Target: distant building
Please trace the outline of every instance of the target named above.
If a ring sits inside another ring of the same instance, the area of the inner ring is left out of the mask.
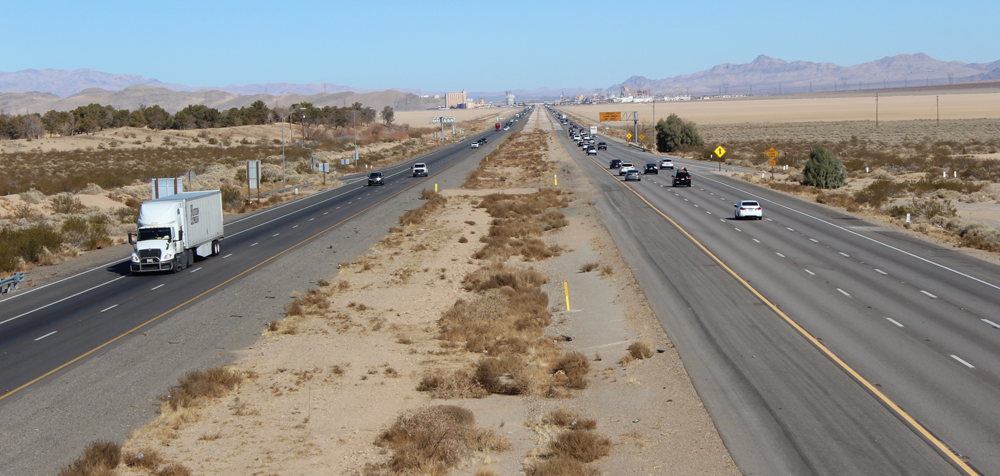
[[[459,93],[446,93],[446,107],[450,108],[455,107],[464,108],[467,101],[466,91],[464,89]]]
[[[506,94],[506,102],[507,106],[514,106],[515,95],[511,92],[508,91]]]

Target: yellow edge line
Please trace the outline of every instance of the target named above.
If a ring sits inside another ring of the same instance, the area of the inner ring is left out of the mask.
[[[67,367],[109,345],[131,334],[153,322],[200,298],[286,253],[337,227],[359,215],[428,180],[429,176],[422,180],[409,186],[382,200],[301,241],[244,271],[200,294],[164,312],[112,339],[24,384],[5,394],[0,396],[0,401]],[[456,164],[457,161],[439,170],[436,175]]]
[[[734,277],[764,303],[835,363],[880,400],[942,453],[948,456],[954,464],[970,475],[978,476],[978,473],[962,460],[941,441],[933,435],[913,418],[834,353],[771,302],[676,222],[647,200],[632,188],[623,182],[619,182],[646,204],[667,220],[703,251]],[[593,158],[588,157],[592,162],[601,167],[601,170],[617,179],[615,175],[607,170]]]

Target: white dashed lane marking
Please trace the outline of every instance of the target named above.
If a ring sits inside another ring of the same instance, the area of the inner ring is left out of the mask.
[[[781,254],[783,253],[777,252],[776,251],[776,255],[782,258],[785,258],[785,255]]]
[[[103,313],[116,307],[118,307],[118,304],[115,304],[99,312]]]
[[[222,259],[228,258],[228,257],[232,256],[232,253],[228,254],[222,257]]]
[[[250,246],[252,247],[257,245],[258,243],[256,242],[251,245]]]
[[[972,369],[976,368],[971,364],[964,360],[953,354],[949,355],[954,359],[971,369]]]
[[[812,276],[815,276],[815,273],[807,269],[804,269],[804,271]]]
[[[987,319],[981,319],[982,321],[995,328],[1000,329],[1000,324],[998,324],[994,322]]]
[[[851,256],[843,252],[839,252],[839,254],[845,257],[849,257]]]
[[[924,294],[932,299],[937,299],[937,296],[931,293],[924,290],[919,291],[923,294]]]
[[[42,336],[35,339],[34,340],[34,341],[38,341],[52,335],[56,333],[58,331],[54,331]]]
[[[844,295],[848,297],[852,296],[851,295],[845,291],[839,288],[837,288],[837,292],[838,291]]]
[[[787,230],[791,232],[794,232],[794,229],[790,228],[791,227],[786,227]]]
[[[151,288],[151,290],[155,290],[160,288],[164,286],[164,284],[159,284],[161,285],[156,286],[153,288]]]
[[[810,237],[810,241],[814,242],[815,243],[819,243],[818,240],[811,238]]]
[[[879,269],[875,269],[873,270],[883,275],[886,275],[889,274]]]

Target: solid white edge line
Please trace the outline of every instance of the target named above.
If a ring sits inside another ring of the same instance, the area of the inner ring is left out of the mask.
[[[816,274],[808,269],[804,269],[805,272],[813,276],[816,276],[814,275]]]
[[[93,290],[121,279],[123,279],[127,276],[120,276],[120,277],[98,285],[72,295],[50,303],[30,311],[28,311],[19,315],[0,322],[1,325],[27,315],[59,303]]]
[[[164,286],[165,286],[165,284],[161,284],[157,286],[156,285],[153,289],[152,287],[151,290],[155,290],[160,288]]]
[[[848,297],[851,297],[851,295],[847,292],[840,288],[837,288],[837,292],[838,291],[844,295]]]
[[[38,341],[52,335],[56,333],[58,331],[54,331],[42,336],[35,339],[34,340],[34,341]]]
[[[951,357],[969,368],[973,369],[976,367],[971,364],[957,356],[953,354],[950,354]]]
[[[813,219],[819,222],[880,245],[890,249],[961,276],[995,289],[1000,290],[1000,286],[994,284],[948,267],[917,255],[869,237],[854,231],[819,218],[771,200],[756,198],[760,201],[764,201]],[[714,182],[722,186],[729,187],[744,193],[754,196],[754,194],[738,188],[734,186],[711,179],[706,176],[701,176],[702,179]],[[767,218],[768,222],[773,220]]]
[[[980,320],[992,326],[995,328],[1000,329],[1000,324],[998,324],[994,322],[987,319],[982,319]]]
[[[116,307],[118,307],[118,303],[100,311],[102,313],[112,309]]]
[[[920,290],[921,293],[924,294],[932,299],[937,299],[937,296],[931,293],[924,290]]]
[[[886,318],[886,319],[899,327],[904,327],[904,325],[891,318],[887,317]]]

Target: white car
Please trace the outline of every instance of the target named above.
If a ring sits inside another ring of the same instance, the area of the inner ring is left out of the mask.
[[[412,176],[415,177],[423,176],[426,177],[428,176],[428,171],[427,167],[425,163],[415,163],[412,168]]]
[[[632,163],[624,162],[622,162],[619,169],[619,175],[625,175],[628,171],[629,170],[638,170],[636,169],[635,169]]]
[[[674,166],[672,160],[666,158],[661,160],[660,165],[660,169],[674,169]]]
[[[745,200],[734,205],[735,211],[735,219],[750,218],[755,218],[758,220],[762,220],[762,208],[757,201]]]
[[[479,148],[480,145],[479,142],[472,142],[470,148]]]

